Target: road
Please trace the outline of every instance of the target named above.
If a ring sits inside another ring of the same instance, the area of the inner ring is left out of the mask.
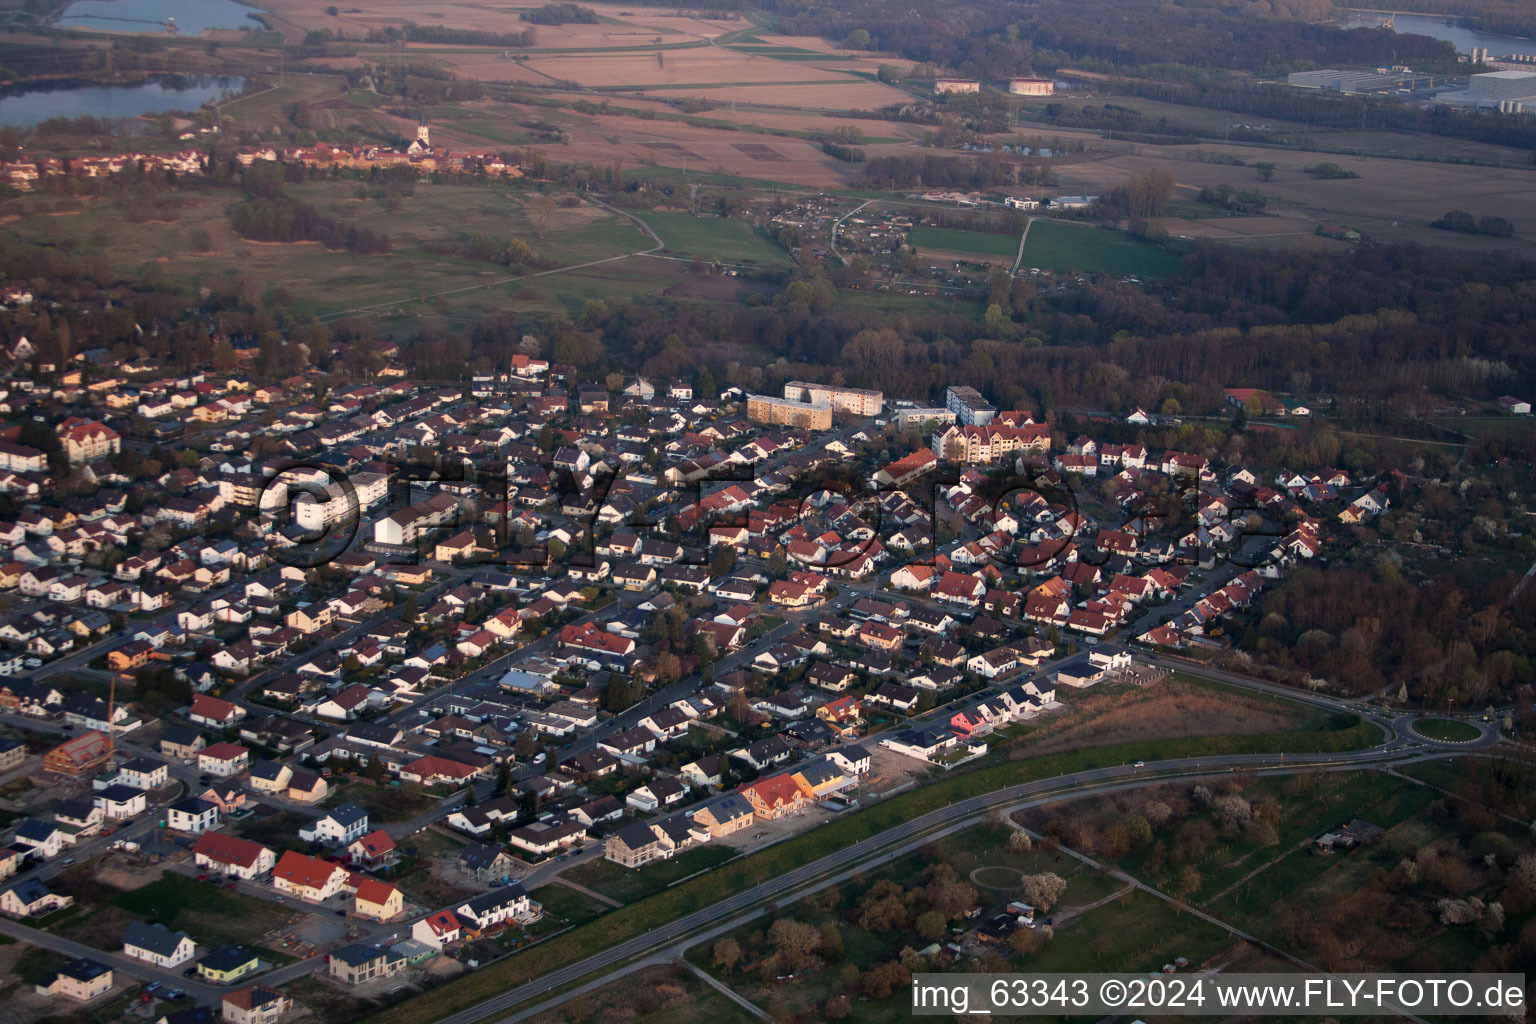
[[[1023,231],[1020,240],[1015,262],[1011,270],[1012,274],[1017,275],[1020,269],[1029,232],[1034,222],[1034,218],[1026,218],[1026,223]]]
[[[217,1004],[222,994],[221,988],[182,975],[179,969],[163,970],[115,952],[108,952],[29,927],[19,922],[0,917],[0,933],[25,944],[42,948],[72,958],[86,957],[105,964],[117,972],[148,982],[159,982],[166,990],[181,989],[201,1001],[208,1000]]]
[[[839,229],[845,221],[871,204],[874,200],[866,200],[856,207],[843,214],[831,225],[829,235],[829,247],[832,253],[845,265],[849,264],[849,259],[841,253],[837,246],[837,237]]]
[[[1421,745],[1396,734],[1386,745],[1367,750],[1303,757],[1264,754],[1172,759],[1143,766],[1113,766],[1009,787],[940,808],[799,867],[657,928],[442,1019],[437,1024],[470,1024],[552,992],[585,976],[663,950],[669,957],[684,938],[696,943],[731,930],[756,916],[759,911],[742,912],[768,900],[780,905],[817,889],[843,881],[949,832],[964,828],[996,809],[1012,810],[1073,797],[1240,771],[1287,773],[1316,770],[1344,770],[1405,763],[1451,753],[1426,752]],[[496,1024],[511,1024],[525,1014],[500,1018]],[[595,984],[605,984],[613,980],[610,974]],[[573,993],[562,993],[559,1002]]]

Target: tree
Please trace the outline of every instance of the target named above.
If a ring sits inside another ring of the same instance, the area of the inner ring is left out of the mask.
[[[1026,927],[1019,927],[1009,938],[1009,945],[1016,952],[1026,955],[1037,952],[1043,945],[1042,938],[1037,929]]]
[[[864,994],[874,1001],[887,998],[896,990],[910,983],[912,975],[898,961],[892,960],[876,965],[862,975],[862,985]]]
[[[519,760],[525,763],[532,761],[539,749],[539,743],[532,729],[524,729],[518,736],[514,744],[514,756]]]
[[[845,953],[844,942],[840,931],[834,921],[827,920],[823,923],[820,929],[820,939],[819,950],[822,956],[830,961],[841,960]]]
[[[803,969],[820,943],[820,932],[815,926],[791,918],[780,918],[768,929],[768,939],[778,953],[789,972],[797,972]]]
[[[741,958],[741,950],[739,944],[733,939],[728,936],[717,941],[712,952],[713,963],[729,975]]]
[[[920,937],[930,942],[935,941],[943,935],[947,926],[943,915],[936,910],[929,910],[917,916],[914,922],[914,929]]]
[[[834,1021],[845,1019],[851,1012],[851,1005],[846,995],[838,994],[828,999],[822,1007],[823,1019]]]
[[[788,572],[787,552],[783,545],[776,545],[768,561],[768,570],[771,576],[778,578],[784,577]]]
[[[543,238],[551,226],[556,208],[555,201],[548,196],[540,194],[531,198],[526,206],[529,221],[538,238]]]
[[[413,593],[408,596],[404,604],[401,615],[402,621],[409,623],[415,623],[419,614],[419,604],[417,596]]]
[[[1067,886],[1066,881],[1054,873],[1048,872],[1039,874],[1022,876],[1020,884],[1026,900],[1039,911],[1046,912],[1060,899]]]
[[[1257,173],[1261,181],[1268,182],[1272,180],[1275,174],[1276,166],[1274,162],[1259,162],[1254,165]]]
[[[1029,851],[1033,847],[1033,843],[1028,834],[1023,829],[1016,829],[1009,833],[1005,848],[1011,853],[1021,853]]]
[[[734,568],[737,563],[738,555],[736,548],[730,544],[718,544],[711,555],[710,570],[712,576],[720,577],[729,574]]]

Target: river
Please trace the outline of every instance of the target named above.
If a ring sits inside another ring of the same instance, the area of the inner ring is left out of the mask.
[[[55,117],[77,118],[85,115],[115,120],[136,118],[144,114],[156,114],[168,111],[194,111],[207,102],[238,93],[245,87],[245,80],[239,77],[189,76],[165,75],[128,85],[47,84],[26,86],[0,96],[0,125],[26,128]]]
[[[122,32],[162,32],[168,19],[174,18],[178,32],[183,35],[196,36],[209,29],[262,29],[262,23],[254,19],[258,9],[230,0],[74,0],[59,18],[59,27]]]
[[[1483,31],[1458,25],[1454,19],[1441,16],[1397,13],[1395,17],[1395,32],[1402,34],[1416,34],[1428,36],[1452,43],[1459,54],[1469,54],[1473,48],[1486,47],[1492,57],[1536,52],[1536,41]],[[1347,17],[1337,23],[1339,27],[1347,29],[1379,27],[1385,15],[1350,9]]]

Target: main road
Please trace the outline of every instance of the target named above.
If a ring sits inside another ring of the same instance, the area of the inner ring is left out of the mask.
[[[793,869],[628,940],[504,992],[463,1011],[441,1018],[437,1024],[472,1024],[545,995],[591,974],[672,945],[682,938],[762,902],[796,896],[825,876],[851,872],[866,861],[885,859],[892,850],[936,830],[947,830],[991,810],[1050,795],[1051,800],[1084,795],[1105,786],[1146,785],[1193,777],[1241,771],[1273,771],[1336,770],[1391,765],[1451,754],[1382,723],[1388,739],[1378,746],[1362,750],[1319,755],[1253,754],[1171,759],[1138,766],[1111,766],[1025,783],[974,796],[927,813]],[[1486,735],[1476,746],[1487,746],[1491,739]]]

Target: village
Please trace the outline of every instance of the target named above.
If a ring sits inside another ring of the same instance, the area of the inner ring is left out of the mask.
[[[1389,504],[1386,483],[1316,466],[1269,477],[1187,453],[1064,435],[1026,411],[994,409],[974,387],[950,386],[942,406],[798,380],[774,396],[618,375],[596,382],[537,355],[519,354],[505,370],[452,388],[389,369],[377,382],[326,388],[315,373],[261,383],[247,373],[177,375],[94,350],[3,395],[16,426],[1,441],[6,546],[0,802],[11,822],[0,858],[0,909],[52,953],[40,999],[103,1001],[133,987],[174,1007],[216,997],[229,1020],[271,1021],[313,994],[311,974],[333,988],[425,987],[568,926],[539,899],[568,870],[707,869],[986,758],[991,736],[1058,711],[1062,695],[1101,685],[1156,686],[1174,660],[1207,658],[1269,582],[1320,554],[1332,529],[1378,516]],[[168,899],[222,902],[245,929],[176,911]],[[1183,518],[1152,514],[1150,501],[1182,494]],[[1263,404],[1269,395],[1233,390],[1233,404]]]

